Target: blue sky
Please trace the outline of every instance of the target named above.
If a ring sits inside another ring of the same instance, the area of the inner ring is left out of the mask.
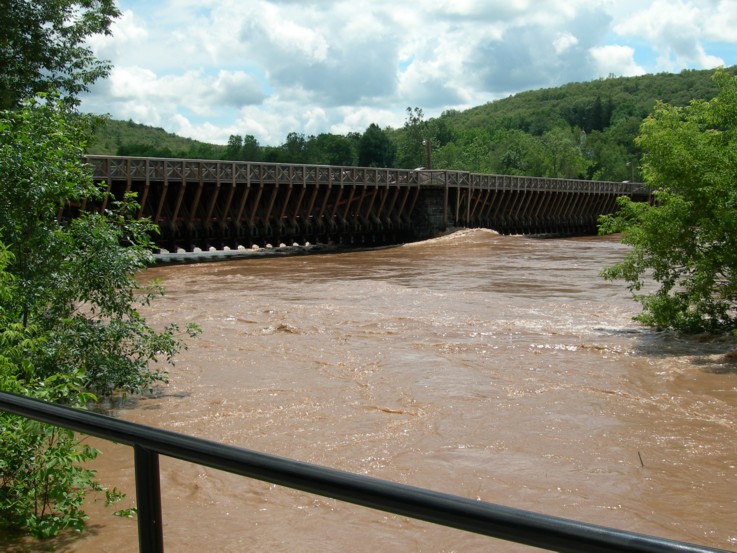
[[[113,62],[113,71],[83,98],[82,109],[160,127],[183,136],[223,145],[231,134],[252,134],[264,145],[282,144],[290,131],[308,134],[362,132],[372,123],[396,127],[403,125],[406,107],[421,107],[428,118],[448,109],[465,109],[522,91],[608,77],[737,65],[737,0],[331,0],[119,0],[118,5],[123,14],[115,23],[111,37],[93,37],[90,42],[97,55]]]

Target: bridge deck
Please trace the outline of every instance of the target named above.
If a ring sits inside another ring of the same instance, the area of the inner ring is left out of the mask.
[[[624,195],[647,200],[648,192],[640,184],[477,174],[460,171],[414,170],[106,156],[88,156],[96,181],[104,183],[114,198],[121,199],[128,192],[136,193],[140,206],[139,217],[150,217],[160,228],[159,246],[170,251],[260,245],[272,243],[336,242],[369,245],[396,243],[426,238],[448,226],[485,227],[504,233],[595,233],[597,216],[616,209],[616,197]],[[94,208],[105,210],[109,200]]]

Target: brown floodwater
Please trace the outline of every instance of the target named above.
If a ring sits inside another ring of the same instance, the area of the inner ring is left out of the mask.
[[[161,279],[167,294],[146,313],[154,324],[198,322],[204,330],[178,358],[168,384],[152,396],[133,400],[113,412],[122,418],[269,453],[518,508],[725,549],[737,548],[737,362],[728,339],[689,339],[640,327],[631,317],[639,311],[623,284],[604,282],[598,270],[621,259],[627,250],[612,237],[541,239],[474,230],[402,247],[328,255],[256,259],[151,268],[142,276]],[[183,462],[162,458],[164,540],[168,551],[371,552],[416,552],[528,551],[532,549],[273,486]],[[89,505],[90,527],[84,537],[63,546],[64,551],[137,552],[136,521],[112,516],[99,500]],[[131,448],[90,440],[104,451],[96,463],[101,480],[130,494],[121,506],[131,506],[134,492]]]

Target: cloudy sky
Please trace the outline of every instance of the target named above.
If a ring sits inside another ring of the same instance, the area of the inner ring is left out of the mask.
[[[98,82],[82,102],[84,110],[161,127],[173,133],[223,145],[231,134],[252,134],[264,145],[281,145],[290,131],[305,134],[363,132],[370,123],[398,127],[404,124],[406,106],[421,107],[429,118],[447,109],[467,109],[517,92],[606,77],[737,65],[737,0],[160,0],[118,0],[122,15],[113,26],[113,37],[95,37],[91,43],[97,55],[115,64],[109,79]]]

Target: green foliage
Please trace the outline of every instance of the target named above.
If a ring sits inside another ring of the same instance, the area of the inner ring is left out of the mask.
[[[307,141],[306,148],[306,159],[311,163],[323,165],[344,166],[351,166],[356,164],[356,150],[354,142],[350,137],[326,133],[322,133],[316,136],[310,136]]]
[[[99,34],[109,34],[112,21],[120,15],[113,0],[46,0],[39,2],[24,0],[4,0],[0,13],[0,110],[16,107],[22,99],[52,90],[62,90],[72,100],[96,80],[109,72],[110,67],[108,63],[95,58],[86,41],[91,36]]]
[[[414,168],[422,166],[428,166],[429,162],[426,150],[426,140],[432,140],[427,122],[424,119],[424,114],[422,109],[418,107],[413,108],[407,106],[406,111],[406,119],[402,133],[397,135],[396,139],[397,157],[397,166],[403,168]]]
[[[384,130],[372,122],[361,137],[358,146],[358,165],[364,167],[393,167],[395,158],[396,148]]]
[[[81,508],[87,491],[97,489],[94,471],[84,468],[83,464],[95,458],[98,453],[95,449],[80,443],[73,432],[0,412],[0,526],[7,528],[20,528],[37,537],[44,538],[57,534],[62,529],[81,531],[87,517]],[[65,401],[74,400],[73,404],[80,407],[90,397],[86,394],[75,392],[82,383],[72,375],[55,375],[41,380],[17,378],[18,367],[12,357],[33,352],[35,346],[44,341],[31,329],[11,326],[1,333],[0,344],[4,353],[0,358],[0,389],[34,397],[48,401]],[[32,368],[26,364],[21,371],[32,373]]]
[[[148,126],[136,123],[131,120],[121,121],[106,119],[96,126],[86,149],[86,153],[101,155],[119,155],[149,157],[170,157],[200,159],[220,159],[224,157],[225,146],[208,144],[191,139],[178,136],[161,128]]]
[[[243,147],[243,138],[238,135],[230,135],[226,149],[226,150],[224,159],[231,160],[240,160]]]
[[[641,151],[633,141],[643,120],[652,111],[657,99],[684,107],[692,99],[712,99],[718,91],[708,70],[623,78],[613,77],[585,83],[575,83],[556,88],[525,92],[464,111],[448,110],[437,118],[426,119],[421,107],[408,108],[404,127],[397,129],[383,129],[378,125],[370,125],[362,134],[305,136],[295,132],[289,134],[285,143],[278,146],[261,146],[253,136],[231,136],[228,146],[209,145],[172,135],[164,131],[129,122],[110,121],[98,131],[88,153],[276,162],[413,168],[428,165],[428,153],[423,141],[430,141],[433,168],[477,172],[619,181],[643,179],[639,169]]]
[[[126,494],[115,488],[105,490],[105,506],[108,507],[125,499]],[[133,507],[116,510],[113,514],[116,516],[127,518],[133,518],[137,513],[137,508]]]
[[[256,138],[251,135],[245,135],[243,138],[238,135],[231,135],[222,158],[226,160],[239,161],[258,161],[262,158],[261,148]]]
[[[640,124],[658,100],[684,106],[693,98],[708,100],[718,92],[710,77],[714,71],[685,71],[678,74],[663,74],[624,78],[612,77],[585,83],[575,83],[556,88],[524,92],[464,111],[446,111],[438,118],[427,121],[430,127],[441,122],[451,131],[452,141],[443,143],[433,142],[436,149],[433,155],[434,167],[482,172],[554,177],[558,176],[579,177],[601,180],[640,180],[642,176],[638,171],[640,151],[634,143]],[[405,129],[398,129],[394,134],[395,141],[401,143]]]
[[[304,134],[294,132],[288,133],[288,135],[285,143],[281,146],[284,162],[293,163],[306,163],[306,144],[307,142]]]
[[[82,529],[86,516],[81,509],[86,490],[97,488],[93,472],[79,465],[97,456],[97,451],[79,443],[71,432],[0,411],[0,528],[21,528],[37,537],[48,537],[65,528]],[[46,346],[46,339],[35,325],[24,325],[18,322],[12,307],[14,295],[17,291],[17,279],[7,270],[12,261],[12,255],[5,246],[0,246],[0,389],[49,401],[60,401],[82,407],[92,396],[82,391],[80,373],[56,374],[44,378],[36,375],[32,361],[33,356]]]
[[[541,139],[544,152],[544,172],[543,176],[555,178],[584,178],[588,164],[583,157],[581,149],[581,135],[573,129],[557,127],[545,133]]]
[[[121,391],[136,394],[167,378],[163,369],[149,369],[150,363],[169,362],[180,347],[179,330],[174,324],[158,331],[148,326],[138,309],[162,294],[155,285],[140,286],[134,275],[151,261],[151,234],[156,228],[148,221],[134,219],[137,208],[134,197],[124,198],[105,213],[84,212],[69,220],[58,217],[63,207],[77,207],[83,199],[102,199],[103,191],[93,182],[90,172],[80,162],[90,123],[52,94],[42,99],[27,101],[18,111],[0,113],[0,338],[0,389],[82,408],[97,396]],[[6,526],[22,528],[38,537],[50,536],[65,528],[81,529],[85,516],[80,507],[86,492],[97,488],[92,472],[79,466],[97,453],[79,442],[72,433],[0,413],[0,518]],[[185,331],[191,335],[198,331],[193,326]]]
[[[646,182],[656,190],[654,205],[638,204],[622,198],[619,214],[602,219],[601,232],[623,232],[622,241],[633,248],[623,261],[605,270],[602,274],[608,279],[624,279],[644,309],[637,319],[648,325],[688,332],[720,332],[737,329],[737,78],[718,71],[714,77],[719,94],[711,101],[695,100],[686,108],[660,103],[643,124],[636,143],[644,151],[643,168]],[[648,279],[658,283],[658,290],[642,292]]]

